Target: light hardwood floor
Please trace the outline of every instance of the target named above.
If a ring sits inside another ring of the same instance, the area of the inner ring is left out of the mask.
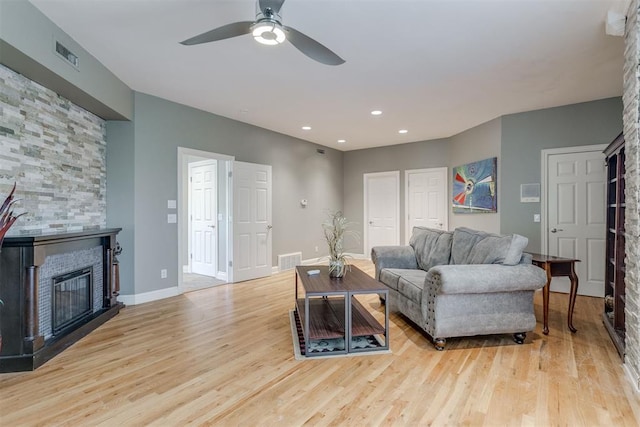
[[[120,314],[37,370],[26,373],[0,374],[0,426],[60,425],[79,426],[201,425],[419,425],[636,426],[640,424],[640,400],[624,376],[622,364],[600,320],[602,299],[578,297],[573,321],[579,332],[571,335],[566,325],[567,295],[551,293],[549,336],[541,334],[541,292],[536,293],[536,314],[539,320],[536,331],[528,334],[525,345],[516,345],[509,336],[450,339],[444,352],[437,352],[426,338],[400,315],[392,315],[390,326],[392,354],[300,361],[294,360],[288,314],[293,302],[293,272],[287,272],[264,279],[206,289],[155,302],[125,308]],[[372,275],[372,263],[359,261],[358,265]],[[380,311],[378,300],[372,297],[365,302]]]

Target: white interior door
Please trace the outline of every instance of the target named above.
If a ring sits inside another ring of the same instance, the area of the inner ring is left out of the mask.
[[[217,163],[214,159],[202,162],[197,162],[189,165],[190,175],[190,207],[191,229],[191,272],[198,274],[215,277],[217,272],[217,200]]]
[[[366,257],[370,255],[372,246],[399,245],[399,171],[388,172],[364,174],[364,248]]]
[[[434,168],[430,169],[410,170],[405,171],[405,203],[406,221],[405,244],[408,244],[413,228],[417,226],[433,228],[444,230],[448,229],[447,202],[447,179],[448,175],[447,168]]]
[[[548,254],[557,256],[575,258],[581,260],[576,266],[579,283],[579,294],[602,297],[604,289],[605,245],[605,178],[604,155],[600,148],[594,147],[592,151],[552,154],[548,156],[547,169],[547,203],[548,219],[546,223]],[[569,280],[565,278],[553,278],[551,289],[565,292],[569,291]]]
[[[233,281],[237,282],[267,276],[272,273],[272,198],[271,166],[240,162],[234,162],[233,178],[234,186],[234,193],[233,197],[234,209],[233,232],[234,236],[233,247]]]

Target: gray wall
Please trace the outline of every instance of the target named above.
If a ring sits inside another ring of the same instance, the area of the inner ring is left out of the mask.
[[[134,282],[134,267],[135,263],[134,240],[135,219],[134,214],[135,205],[134,182],[135,153],[134,136],[134,123],[126,121],[108,121],[106,126],[107,138],[107,226],[112,227],[119,227],[123,230],[118,234],[117,239],[123,250],[122,254],[119,258],[120,262],[120,272],[121,294],[128,295],[135,293]]]
[[[51,89],[80,106],[106,119],[131,119],[133,112],[133,95],[131,90],[112,73],[45,16],[27,0],[1,0],[0,5],[0,63]],[[78,70],[54,52],[54,40],[59,41],[80,58]]]
[[[400,227],[401,243],[404,243],[405,236],[404,229],[405,225],[404,196],[404,170],[441,167],[449,166],[449,147],[447,139],[434,140],[360,150],[349,151],[344,153],[344,194],[343,211],[348,220],[355,223],[354,228],[360,236],[359,242],[351,238],[344,243],[348,252],[363,253],[363,227],[364,209],[363,174],[368,173],[400,170]]]
[[[448,207],[449,217],[449,229],[453,230],[457,227],[468,227],[494,233],[500,233],[501,200],[501,188],[504,181],[501,175],[501,160],[500,155],[501,139],[501,119],[497,118],[456,135],[450,138],[450,156],[448,190],[449,194],[448,201],[452,198],[453,178],[452,169],[457,166],[497,156],[497,185],[498,207],[497,213],[478,213],[468,214],[452,212],[451,202]]]
[[[502,121],[502,145],[500,159],[501,170],[499,174],[500,232],[505,234],[518,233],[529,238],[528,250],[539,251],[541,243],[540,223],[533,223],[533,215],[540,212],[540,203],[520,203],[520,184],[541,183],[541,150],[553,148],[610,143],[622,130],[622,99],[617,97],[590,102],[503,116]]]
[[[343,156],[341,152],[323,147],[327,153],[323,155],[316,152],[320,146],[141,93],[135,93],[133,164],[129,159],[107,163],[109,180],[115,174],[133,175],[133,188],[121,181],[118,189],[126,193],[119,197],[133,201],[133,250],[123,252],[121,263],[135,263],[133,279],[135,286],[122,284],[130,291],[122,294],[149,292],[177,285],[177,225],[166,223],[166,204],[168,199],[177,200],[177,150],[178,146],[233,156],[239,161],[268,164],[273,167],[273,245],[274,263],[278,254],[303,251],[303,258],[312,258],[326,253],[320,226],[327,209],[341,209],[343,195]],[[110,147],[126,147],[130,151],[130,132],[115,132],[115,127],[108,127],[107,142]],[[159,271],[165,267],[168,271],[168,280],[159,280]],[[308,208],[301,208],[299,202],[303,197],[309,200]],[[126,221],[130,218],[127,212],[122,219]],[[109,191],[116,190],[109,185]],[[317,245],[320,252],[314,252]]]

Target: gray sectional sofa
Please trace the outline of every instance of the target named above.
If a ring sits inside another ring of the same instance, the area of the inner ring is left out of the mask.
[[[478,335],[512,333],[517,344],[523,343],[527,332],[535,329],[536,323],[533,304],[534,291],[543,287],[547,281],[545,271],[531,264],[531,256],[523,252],[528,242],[527,238],[516,234],[509,236],[500,236],[466,228],[457,228],[452,231],[415,227],[408,246],[384,246],[374,247],[371,254],[375,267],[376,278],[389,288],[388,304],[391,311],[399,311],[429,334],[437,350],[444,350],[447,338]]]

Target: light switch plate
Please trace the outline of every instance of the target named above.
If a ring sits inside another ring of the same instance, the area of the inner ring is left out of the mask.
[[[533,218],[535,223],[539,223],[541,220],[540,214],[534,214],[534,218]]]
[[[167,222],[170,223],[176,223],[177,221],[177,215],[175,214],[168,214],[167,217]]]
[[[170,209],[176,209],[177,205],[176,200],[168,200],[167,204],[167,208]]]

